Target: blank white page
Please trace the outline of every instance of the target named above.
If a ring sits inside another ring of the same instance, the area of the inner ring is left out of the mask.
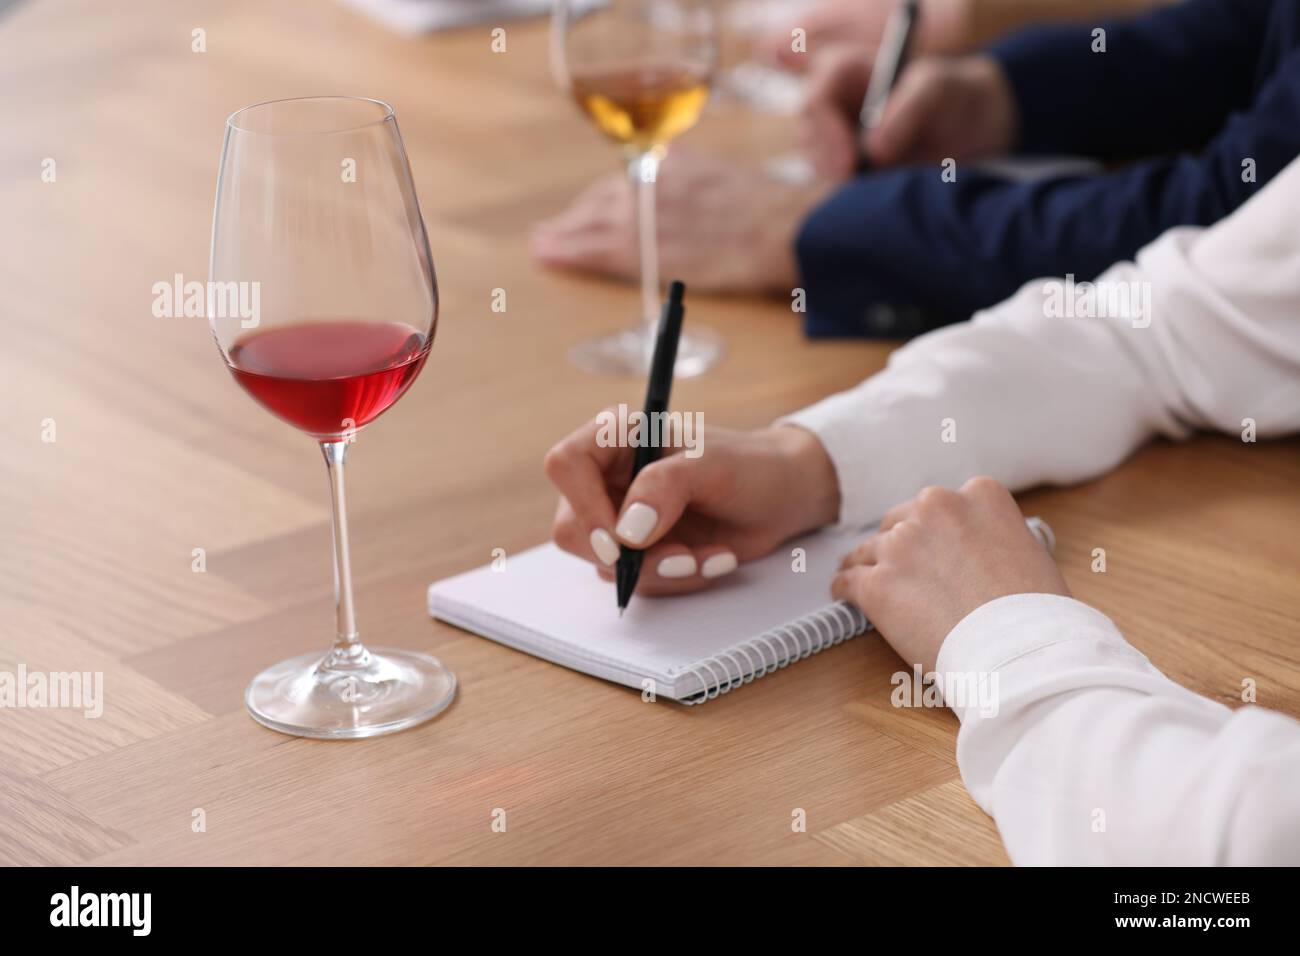
[[[591,565],[548,544],[506,558],[502,572],[486,566],[433,584],[427,596],[431,615],[554,662],[635,687],[648,676],[668,692],[677,676],[690,665],[831,604],[829,584],[840,559],[865,535],[823,532],[785,544],[767,557],[744,565],[703,592],[682,596],[653,598],[635,594],[620,620],[613,584],[600,579]],[[803,549],[803,572],[793,551]]]

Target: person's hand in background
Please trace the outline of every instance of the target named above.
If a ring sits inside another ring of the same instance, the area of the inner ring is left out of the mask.
[[[869,81],[871,64],[859,48],[839,47],[818,58],[810,76],[799,134],[807,155],[820,175],[837,180],[852,176],[862,148],[874,167],[978,158],[1010,152],[1016,141],[1017,113],[1012,90],[999,64],[991,56],[975,55],[952,58],[924,57],[909,63],[901,73],[878,124],[863,136],[858,116]]]
[[[837,520],[840,490],[834,468],[819,440],[806,430],[789,425],[748,432],[709,427],[698,456],[688,457],[681,448],[664,448],[662,458],[642,469],[633,485],[628,485],[635,448],[600,445],[601,423],[595,418],[553,447],[545,458],[545,473],[561,493],[552,536],[559,547],[595,564],[602,576],[611,581],[620,543],[646,550],[636,593],[665,594],[695,590],[734,570],[738,563],[760,557],[791,537]]]
[[[982,476],[967,481],[958,492],[931,486],[887,513],[876,532],[845,558],[832,584],[832,596],[855,603],[904,660],[933,672],[941,645],[951,630],[967,615],[995,598],[1024,593],[1070,594],[1054,561],[1027,525],[1013,497],[999,482]]]
[[[803,72],[809,69],[826,48],[846,43],[861,50],[868,70],[882,37],[886,23],[901,0],[827,0],[791,14],[758,42],[758,55],[794,72]],[[913,49],[914,54],[955,52],[964,48],[970,0],[922,0]],[[794,30],[802,30],[801,43],[796,46]]]
[[[659,170],[656,209],[660,274],[680,278],[695,291],[778,292],[786,294],[798,284],[794,242],[801,222],[826,191],[826,185],[791,185],[708,154],[675,149]],[[531,240],[534,257],[548,265],[635,281],[639,275],[636,210],[632,187],[625,176],[609,175],[586,188],[564,212],[538,225]]]

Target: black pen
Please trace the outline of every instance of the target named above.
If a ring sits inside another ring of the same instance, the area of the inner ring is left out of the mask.
[[[859,122],[864,134],[879,123],[883,115],[885,105],[907,61],[919,18],[919,0],[903,0],[888,20],[879,46],[866,93],[859,115]],[[856,171],[860,174],[870,170],[870,162],[863,150],[859,157]]]
[[[662,420],[662,415],[667,412],[672,386],[675,363],[684,315],[683,299],[685,288],[681,281],[675,280],[670,284],[668,298],[664,306],[658,327],[644,406],[645,420],[647,424]],[[620,618],[624,612],[637,583],[644,554],[642,550],[621,546],[615,570],[617,600]],[[651,438],[636,449],[631,475],[633,482],[642,469],[658,459],[662,452],[653,427],[649,429]]]

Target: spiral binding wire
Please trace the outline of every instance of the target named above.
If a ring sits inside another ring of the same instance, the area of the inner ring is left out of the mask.
[[[870,629],[871,625],[858,608],[846,602],[840,601],[810,613],[787,624],[735,645],[715,655],[696,662],[682,669],[682,674],[693,674],[701,681],[702,689],[680,703],[695,705],[728,693],[733,687],[740,686],[858,635]]]

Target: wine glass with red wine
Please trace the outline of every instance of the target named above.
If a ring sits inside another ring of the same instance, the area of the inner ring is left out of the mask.
[[[256,675],[246,692],[247,709],[260,723],[284,733],[319,738],[358,738],[396,731],[432,718],[452,701],[456,688],[455,675],[426,653],[364,646],[355,622],[344,491],[344,461],[356,434],[394,404],[413,383],[428,357],[438,315],[437,285],[425,231],[395,114],[386,102],[353,97],[311,97],[262,103],[235,112],[227,122],[215,204],[207,309],[214,336],[236,381],[264,408],[317,441],[325,457],[331,489],[337,634],[332,649],[285,660]]]
[[[571,360],[590,372],[643,376],[649,369],[661,306],[655,215],[655,181],[669,142],[695,125],[707,101],[717,55],[715,19],[712,0],[612,0],[594,5],[590,0],[555,0],[551,33],[551,58],[556,79],[602,134],[622,147],[637,211],[641,301],[636,321],[628,329],[583,341],[570,351]],[[699,375],[719,361],[725,348],[719,335],[694,323],[680,338],[674,372],[678,378]]]

